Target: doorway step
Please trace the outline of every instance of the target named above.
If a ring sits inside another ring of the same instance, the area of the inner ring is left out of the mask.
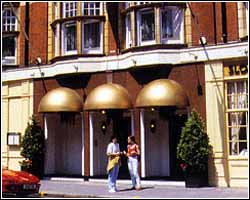
[[[141,180],[141,185],[149,186],[153,186],[155,185],[160,186],[164,186],[185,187],[185,183],[184,181],[180,181],[162,180]],[[83,179],[85,178],[67,177],[44,177],[44,180],[59,181],[74,181],[82,182],[87,181]],[[99,183],[107,184],[107,179],[97,178],[90,178],[87,180],[91,183],[96,184],[94,183],[101,184]],[[131,184],[131,180],[127,179],[128,180],[119,180],[118,178],[117,183],[117,184],[122,185],[127,185]]]

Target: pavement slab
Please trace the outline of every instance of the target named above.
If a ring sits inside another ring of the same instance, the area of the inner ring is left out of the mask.
[[[231,188],[213,187],[191,188],[187,188],[184,186],[174,186],[147,184],[142,185],[142,190],[138,191],[129,189],[131,188],[131,184],[123,183],[117,184],[118,191],[115,193],[109,193],[108,188],[106,183],[97,182],[81,181],[67,181],[59,180],[55,181],[51,180],[41,180],[40,194],[44,197],[51,197],[74,198],[200,198],[231,198],[235,199],[240,198],[244,198],[248,199],[249,195],[248,188]]]

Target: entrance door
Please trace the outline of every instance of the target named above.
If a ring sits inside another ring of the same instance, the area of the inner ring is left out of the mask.
[[[121,112],[122,113],[115,113],[113,117],[113,126],[114,134],[117,134],[119,144],[120,148],[120,151],[126,151],[127,153],[127,144],[128,146],[127,139],[130,134],[131,136],[131,116]],[[127,158],[126,156],[122,156],[121,159],[121,165],[119,171],[119,178],[130,178],[129,171],[128,172]]]
[[[165,118],[160,117],[159,112],[157,111],[151,112],[153,111],[146,111],[145,109],[144,113],[145,147],[145,176],[148,177],[161,177],[168,176],[170,175],[169,164],[170,159],[169,158],[169,123],[167,119]],[[150,130],[150,124],[151,120],[155,121],[155,125],[156,125],[155,131]]]
[[[130,134],[131,128],[131,116],[123,116],[123,112],[118,110],[115,111],[111,110],[104,115],[99,112],[95,112],[90,115],[92,115],[93,133],[93,154],[92,152],[93,158],[93,177],[106,177],[107,174],[106,169],[108,160],[106,155],[107,147],[110,142],[111,135],[115,135],[117,136],[121,151],[127,150],[127,138]],[[119,171],[119,178],[130,178],[127,165],[127,161],[125,157],[121,159],[122,164]],[[101,126],[105,122],[107,126],[106,131],[102,133]]]
[[[81,175],[82,173],[82,125],[81,121],[82,119],[80,114],[77,114],[71,118],[71,121],[64,120],[62,121],[60,114],[47,114],[46,117],[47,130],[46,149],[45,174],[69,175]]]

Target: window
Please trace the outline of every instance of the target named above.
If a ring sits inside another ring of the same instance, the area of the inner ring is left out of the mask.
[[[2,60],[4,65],[15,65],[16,63],[16,40],[17,36],[15,35],[7,34],[9,35],[4,34],[6,35],[3,35],[3,42],[2,46],[3,60]]]
[[[2,37],[2,55],[3,55],[2,59],[3,65],[14,65],[16,64],[17,46],[17,35],[10,32],[17,31],[17,21],[15,16],[13,12],[10,8],[5,8],[2,13],[2,29],[4,32],[3,36]]]
[[[248,155],[248,145],[247,147],[248,135],[248,87],[247,80],[239,80],[235,81],[230,81],[226,82],[227,110],[227,125],[229,141],[229,154],[232,155],[240,155],[244,156]]]
[[[248,17],[249,19],[248,12],[248,2],[244,2],[244,6],[246,11],[245,16],[246,14],[246,20],[247,32],[247,36],[249,31]]]
[[[90,20],[88,21],[83,23],[83,32],[82,30],[83,36],[83,51],[86,53],[102,53],[102,32],[102,22],[101,22],[94,20]]]
[[[99,2],[83,2],[82,5],[82,9],[83,11],[82,10],[83,15],[101,15],[101,3]]]
[[[62,31],[62,54],[75,54],[77,53],[76,40],[76,22],[70,22],[63,24]]]
[[[127,14],[126,17],[126,48],[127,48],[131,47],[132,43],[131,36],[131,23],[130,14]]]
[[[162,10],[161,11],[161,39],[162,43],[181,43],[185,42],[183,40],[183,9],[177,7],[171,6],[170,8],[170,6]]]
[[[63,17],[71,17],[76,16],[77,12],[77,2],[73,2],[69,3],[64,2],[63,5]]]
[[[138,34],[138,44],[141,45],[147,44],[151,44],[155,43],[155,22],[154,11],[152,10],[148,11],[142,11],[138,12],[138,25],[139,29]]]
[[[2,18],[2,30],[5,31],[16,31],[17,29],[16,17],[15,16],[11,9],[4,9],[2,15],[3,15]]]

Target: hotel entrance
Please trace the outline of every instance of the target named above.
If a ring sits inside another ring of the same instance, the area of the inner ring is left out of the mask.
[[[93,149],[91,155],[93,157],[92,174],[91,176],[100,178],[108,176],[107,175],[106,169],[108,161],[108,158],[106,154],[108,144],[110,143],[110,139],[112,135],[116,135],[117,137],[120,148],[120,151],[127,151],[127,138],[131,133],[131,113],[126,111],[118,110],[107,110],[103,111],[90,112],[90,116],[92,127],[91,135],[93,139],[90,140],[90,145]],[[119,178],[129,178],[129,174],[127,164],[127,159],[124,155],[121,158],[121,164],[119,172]]]
[[[83,108],[82,100],[78,93],[73,90],[69,88],[63,87],[59,87],[48,92],[41,100],[37,111],[44,114],[45,149],[46,147],[45,156],[45,175],[70,176],[80,176],[84,174],[83,165],[84,167],[84,147],[83,142],[84,138],[83,129],[83,121],[81,113]]]
[[[108,144],[109,144],[112,135],[116,135],[120,146],[120,151],[127,150],[127,137],[133,133],[132,124],[131,122],[132,118],[132,114],[130,110],[132,108],[132,104],[127,90],[120,85],[112,83],[108,83],[99,86],[92,90],[88,95],[84,105],[84,109],[89,112],[89,121],[90,143],[90,177],[107,177],[107,173],[106,169],[108,161],[108,158],[106,154]],[[122,157],[121,161],[122,163],[119,172],[119,178],[129,178],[129,174],[128,170],[126,157]]]
[[[158,79],[147,84],[140,92],[137,97],[135,106],[140,109],[140,126],[141,148],[141,176],[144,178],[153,178],[176,177],[179,175],[178,168],[178,162],[176,158],[176,150],[179,139],[180,138],[181,128],[184,124],[187,114],[188,99],[181,85],[175,81],[167,79]]]

